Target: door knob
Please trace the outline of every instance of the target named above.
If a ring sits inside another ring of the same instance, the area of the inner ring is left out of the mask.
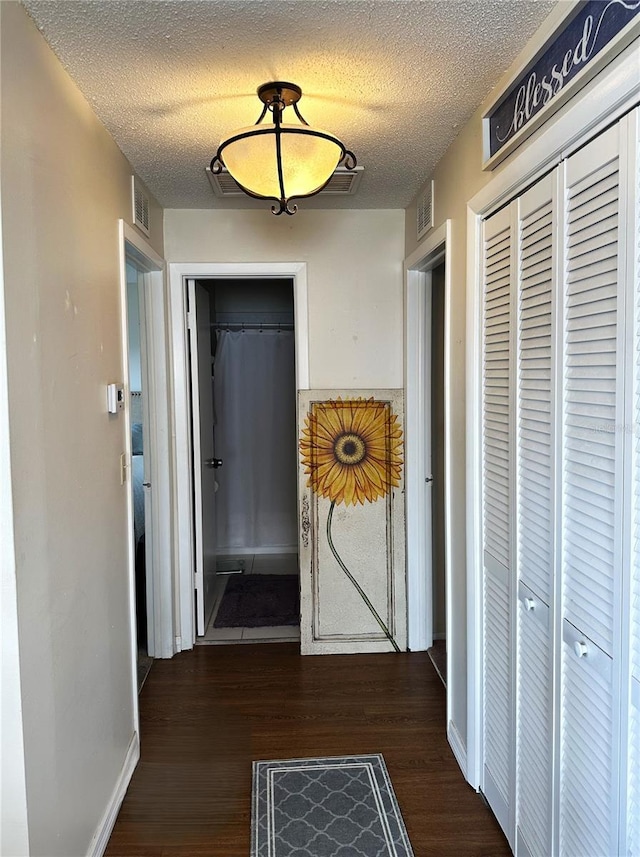
[[[205,461],[205,464],[210,468],[217,469],[222,466],[223,462],[222,459],[214,458],[210,458]]]
[[[588,652],[588,647],[585,642],[579,641],[574,641],[574,651],[577,657],[581,658],[587,656]]]

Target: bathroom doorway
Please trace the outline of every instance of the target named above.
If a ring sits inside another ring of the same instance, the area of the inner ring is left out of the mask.
[[[299,576],[297,546],[297,480],[296,379],[293,280],[289,278],[202,278],[188,281],[188,304],[196,524],[201,528],[200,539],[196,533],[197,554],[202,553],[202,585],[196,589],[197,643],[214,644],[299,639]]]

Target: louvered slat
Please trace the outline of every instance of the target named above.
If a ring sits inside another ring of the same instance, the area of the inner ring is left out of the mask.
[[[616,485],[617,330],[618,206],[618,158],[610,156],[597,167],[574,174],[568,169],[565,248],[566,269],[565,324],[566,347],[564,367],[564,515],[563,574],[564,616],[609,654],[613,654],[616,515]]]
[[[615,795],[612,758],[613,710],[610,665],[610,658],[591,643],[589,655],[577,658],[573,646],[583,638],[572,628],[563,642],[563,679],[561,769],[560,853],[565,857],[604,857],[614,853],[612,823],[612,802]],[[595,669],[588,661],[592,657],[598,662]]]
[[[552,652],[550,631],[549,608],[537,599],[533,593],[522,585],[518,604],[519,614],[518,722],[517,737],[517,756],[518,798],[517,815],[519,832],[526,843],[530,857],[548,857],[551,851],[552,727],[553,702],[552,697]]]

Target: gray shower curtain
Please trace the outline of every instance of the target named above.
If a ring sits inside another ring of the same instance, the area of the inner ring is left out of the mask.
[[[245,550],[251,552],[289,550],[297,545],[297,463],[295,361],[295,344],[293,331],[256,330],[228,331],[219,332],[214,367],[214,386],[216,455],[224,460],[223,466],[217,471],[216,518],[217,546],[220,551]]]

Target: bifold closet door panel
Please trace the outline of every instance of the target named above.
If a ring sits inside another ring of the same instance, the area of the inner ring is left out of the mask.
[[[483,457],[483,534],[484,556],[483,570],[484,636],[483,667],[484,680],[483,743],[484,768],[483,787],[486,796],[507,837],[513,842],[514,828],[513,820],[515,783],[515,767],[514,666],[512,636],[513,583],[512,574],[513,433],[514,424],[512,374],[512,281],[513,273],[512,206],[495,215],[484,223],[483,242],[483,396],[482,405]]]
[[[518,225],[517,356],[517,516],[518,630],[517,706],[517,824],[518,842],[533,857],[548,857],[552,852],[553,712],[553,656],[551,614],[554,580],[554,499],[553,478],[555,434],[554,377],[555,295],[557,275],[557,191],[558,175],[556,170],[539,181],[517,201]]]
[[[564,406],[563,575],[564,617],[611,656],[614,648],[614,616],[618,594],[616,569],[620,562],[622,455],[621,433],[615,429],[619,422],[622,395],[619,342],[619,287],[622,264],[619,251],[620,127],[615,125],[566,161],[565,182],[565,327]]]
[[[625,189],[620,177],[626,167],[620,160],[623,125],[619,122],[568,159],[564,166],[564,314],[562,542],[563,641],[562,648],[560,775],[560,857],[600,857],[618,852],[619,725],[620,697],[617,675],[620,652],[622,541],[624,490],[624,433],[618,430],[624,414],[624,302],[625,260],[620,247],[627,227]]]

